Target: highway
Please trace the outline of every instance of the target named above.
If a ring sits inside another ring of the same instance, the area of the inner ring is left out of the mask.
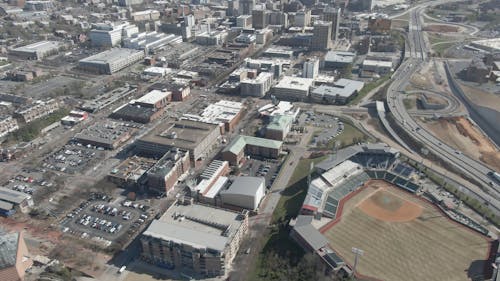
[[[461,173],[482,184],[482,189],[478,188],[474,188],[473,192],[485,202],[492,205],[498,210],[500,209],[500,191],[498,186],[491,185],[492,181],[488,175],[492,169],[475,160],[468,157],[462,153],[442,142],[431,133],[419,126],[406,110],[403,102],[404,98],[403,91],[410,80],[412,75],[428,62],[428,51],[422,30],[422,14],[426,7],[445,3],[437,1],[433,3],[427,2],[409,9],[410,16],[409,29],[407,38],[409,39],[408,46],[411,49],[405,53],[410,54],[393,75],[393,83],[388,87],[387,94],[387,100],[388,108],[392,113],[395,119],[404,130],[416,140],[422,143],[431,152],[439,156],[445,161],[458,169]]]

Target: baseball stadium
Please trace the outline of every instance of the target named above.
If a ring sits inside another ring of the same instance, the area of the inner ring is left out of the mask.
[[[360,280],[384,280],[389,281],[410,280],[473,280],[482,279],[487,275],[491,253],[496,253],[493,241],[482,233],[450,218],[443,209],[423,197],[413,168],[398,160],[399,152],[383,144],[361,145],[338,151],[334,156],[316,166],[317,177],[309,183],[308,193],[302,207],[301,214],[291,224],[292,228],[291,235],[305,250],[315,252],[334,270],[341,268],[348,272],[355,270],[356,277]]]

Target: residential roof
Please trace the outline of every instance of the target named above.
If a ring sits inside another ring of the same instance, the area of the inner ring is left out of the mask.
[[[237,154],[244,149],[247,144],[260,147],[265,147],[273,149],[280,149],[282,145],[282,141],[278,141],[269,139],[255,137],[249,136],[239,135],[229,143],[229,145],[224,148],[223,152],[229,151],[235,154]]]
[[[271,122],[266,126],[267,130],[271,130],[282,131],[288,126],[292,124],[294,120],[293,116],[289,115],[274,115],[272,118]]]
[[[0,236],[0,270],[8,267],[14,266],[16,262],[18,243],[19,237],[19,233],[11,233],[9,234],[4,234]]]
[[[0,200],[8,202],[15,204],[19,204],[23,202],[25,200],[30,198],[30,196],[24,193],[16,191],[2,187],[0,187]]]
[[[228,189],[221,191],[221,194],[235,194],[249,196],[255,196],[257,192],[265,183],[264,177],[257,177],[243,176],[241,177],[236,177],[231,184]]]

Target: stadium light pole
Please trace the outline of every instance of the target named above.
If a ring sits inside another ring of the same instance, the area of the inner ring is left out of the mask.
[[[363,256],[364,255],[364,251],[358,248],[354,247],[352,247],[352,251],[355,255],[355,258],[353,268],[352,276],[355,276],[356,269],[358,262],[359,256]]]

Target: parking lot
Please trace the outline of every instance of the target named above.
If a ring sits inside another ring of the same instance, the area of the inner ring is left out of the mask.
[[[25,170],[19,173],[13,178],[9,179],[3,183],[3,187],[11,189],[17,191],[32,195],[41,190],[45,188],[50,187],[54,185],[54,183],[45,178],[44,175],[45,170],[41,169],[42,170],[31,171]]]
[[[94,193],[88,200],[83,202],[71,212],[61,221],[61,227],[63,232],[72,234],[80,238],[95,239],[112,242],[125,235],[130,237],[136,233],[152,216],[148,214],[149,206],[129,201],[123,201],[119,204],[118,200],[112,201],[112,198],[102,194],[98,194]]]
[[[265,178],[266,187],[269,189],[273,183],[276,178],[278,173],[281,166],[281,161],[277,160],[268,160],[248,159],[244,164],[241,169],[242,175],[250,176],[263,177]]]
[[[322,146],[326,145],[333,139],[341,134],[344,130],[344,124],[337,117],[321,113],[315,113],[311,111],[307,111],[302,113],[298,118],[298,124],[301,126],[313,126],[319,130],[314,136],[311,144],[314,146]]]
[[[80,144],[70,144],[65,145],[64,147],[54,153],[50,154],[44,161],[42,165],[43,168],[64,172],[72,174],[73,173],[80,172],[86,168],[92,162],[96,162],[100,159],[104,159],[105,153],[103,149],[99,149],[95,147],[89,146],[84,146]]]

